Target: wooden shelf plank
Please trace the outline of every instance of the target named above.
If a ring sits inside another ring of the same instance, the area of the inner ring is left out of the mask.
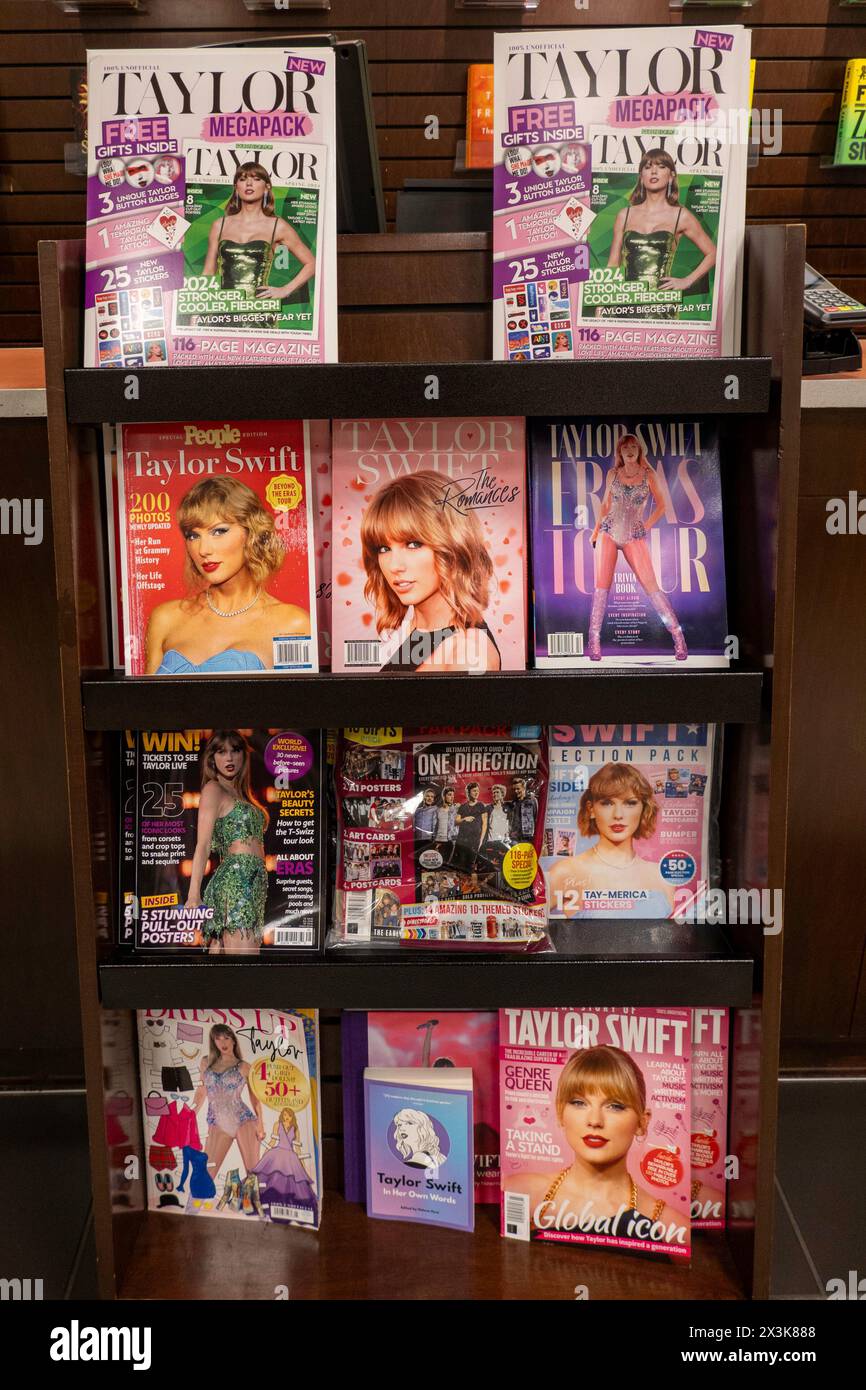
[[[282,676],[124,677],[120,674],[82,681],[85,729],[95,730],[203,728],[240,720],[251,726],[285,723],[288,711],[297,727],[341,727],[356,724],[359,711],[374,712],[380,724],[425,725],[432,723],[475,725],[607,721],[754,723],[760,718],[762,677],[761,672],[605,668],[576,672],[526,671],[483,675],[399,673],[356,675],[298,673]]]
[[[691,1267],[666,1257],[640,1259],[609,1250],[504,1240],[498,1233],[498,1207],[476,1207],[476,1230],[465,1233],[409,1223],[369,1220],[363,1207],[347,1203],[337,1192],[326,1190],[320,1232],[262,1226],[252,1220],[184,1219],[182,1215],[146,1214],[120,1292],[121,1299],[188,1299],[197,1294],[210,1300],[274,1300],[278,1286],[287,1285],[289,1300],[534,1300],[574,1302],[576,1284],[585,1284],[591,1300],[739,1300],[745,1297],[723,1233],[697,1232]]]

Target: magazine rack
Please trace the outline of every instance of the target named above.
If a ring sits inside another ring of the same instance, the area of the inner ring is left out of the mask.
[[[797,523],[803,228],[774,225],[748,229],[743,322],[746,356],[725,361],[508,365],[480,361],[489,342],[489,240],[486,235],[353,237],[340,239],[341,351],[349,360],[336,367],[142,370],[139,402],[125,403],[122,373],[80,370],[83,242],[42,242],[40,253],[72,882],[85,1056],[95,1232],[101,1293],[106,1297],[225,1298],[573,1298],[575,1282],[588,1284],[592,1298],[737,1298],[768,1295],[772,1234],[782,937],[755,926],[687,928],[669,922],[589,928],[556,955],[516,958],[419,954],[403,951],[278,962],[136,957],[112,947],[115,914],[116,730],[126,727],[190,727],[242,711],[249,723],[284,721],[287,699],[294,723],[321,725],[468,720],[715,720],[726,724],[721,820],[723,883],[732,887],[782,887],[785,881],[794,545]],[[724,672],[502,673],[470,676],[223,678],[130,680],[108,669],[97,428],[104,419],[181,418],[193,399],[197,416],[252,418],[267,401],[267,415],[460,414],[467,408],[513,414],[572,411],[716,414],[720,422],[730,628],[739,641],[739,660]],[[137,1007],[286,1004],[310,1007],[489,1007],[526,1004],[705,1004],[735,1008],[731,1150],[739,1160],[726,1232],[699,1233],[690,1270],[601,1251],[554,1248],[501,1240],[492,1208],[479,1208],[475,1235],[374,1222],[341,1198],[339,1018],[325,1014],[322,1024],[322,1101],[326,1198],[321,1233],[184,1219],[146,1212],[133,1010]],[[440,378],[439,400],[424,403],[423,382],[432,373]],[[408,345],[421,362],[392,361]]]

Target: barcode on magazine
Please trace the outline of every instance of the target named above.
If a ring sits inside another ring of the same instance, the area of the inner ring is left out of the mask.
[[[583,656],[583,634],[572,632],[548,633],[547,641],[548,657],[556,657]]]
[[[274,934],[274,945],[279,946],[312,946],[314,942],[314,933],[312,927],[296,928],[276,927]]]
[[[273,638],[274,669],[312,669],[311,656],[311,638],[294,638],[290,640],[282,638]]]
[[[344,645],[344,662],[347,667],[380,665],[380,642],[373,640],[362,641],[358,640],[345,640]]]
[[[505,1192],[504,1197],[504,1233],[506,1237],[529,1241],[530,1237],[529,1212],[529,1197],[524,1194]]]
[[[314,1212],[309,1209],[270,1202],[269,1209],[271,1218],[295,1221],[310,1224],[314,1224]]]
[[[348,891],[345,895],[345,936],[357,939],[369,939],[370,933],[370,894],[361,892],[354,892]]]

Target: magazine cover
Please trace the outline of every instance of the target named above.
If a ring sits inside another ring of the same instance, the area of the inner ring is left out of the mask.
[[[501,1234],[512,1239],[567,1242],[674,1256],[687,1262],[690,1256],[690,1017],[688,1008],[622,1008],[500,1009],[500,1127],[502,1150]]]
[[[846,67],[838,120],[834,159],[835,165],[866,165],[866,57],[850,58]]]
[[[523,946],[545,940],[545,889],[539,863],[547,793],[547,742],[540,725],[493,729],[342,729],[334,774],[338,819],[338,859],[332,944],[357,945],[402,942]]]
[[[475,1203],[499,1203],[498,1017],[495,1010],[465,1011],[438,1010],[432,1012],[381,1011],[343,1011],[341,1018],[344,1170],[345,1200],[363,1203],[366,1191],[366,1165],[363,1080],[365,1067],[470,1068],[473,1079],[473,1143],[475,1159]]]
[[[530,429],[535,665],[540,668],[577,668],[593,662],[615,666],[684,664],[695,667],[727,667],[727,614],[718,433],[713,420],[636,418],[533,419]]]
[[[118,507],[126,675],[210,675],[220,672],[316,671],[318,667],[309,421],[278,420],[230,423],[129,424],[119,426]]]
[[[88,54],[88,155],[84,365],[129,368],[172,365],[287,364],[336,361],[336,181],[333,53],[324,48],[180,49],[93,51]]]
[[[318,1011],[313,1009],[201,1008],[138,1010],[138,1041],[145,1135],[148,1209],[176,1215],[205,1216],[320,1228],[322,1199],[319,1037]]]
[[[552,726],[549,730],[550,782],[541,864],[547,884],[549,917],[573,919],[613,917],[670,918],[704,893],[709,879],[709,833],[712,814],[714,725],[674,724]]]
[[[331,427],[330,420],[310,420],[309,427],[313,504],[313,526],[315,561],[316,607],[319,645],[319,670],[329,670],[331,663],[331,572],[332,550]]]
[[[416,1068],[367,1068],[364,1073],[364,1085],[367,1179],[367,1215],[373,1218],[410,1221],[468,1231],[474,1230],[473,1175],[473,1077],[470,1069],[439,1071]]]
[[[726,1176],[729,1042],[729,1013],[727,1009],[709,1008],[693,1008],[692,1013],[691,1170],[692,1229],[724,1229],[726,1216]]]
[[[525,670],[526,663],[526,476],[524,420],[515,418],[339,420],[333,422],[333,544],[335,549],[332,616],[333,671]]]
[[[723,355],[739,351],[739,267],[743,246],[747,150],[750,35],[742,26],[724,26],[705,21],[671,28],[617,29],[614,46],[610,30],[527,31],[494,35],[494,358],[516,361]]]
[[[323,814],[321,731],[277,729],[194,729],[173,732],[125,731],[122,749],[123,796],[120,834],[123,880],[120,943],[144,949],[201,948],[211,955],[257,953],[263,947],[320,949],[323,908]]]

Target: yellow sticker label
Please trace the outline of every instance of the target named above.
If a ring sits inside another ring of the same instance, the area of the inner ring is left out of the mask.
[[[143,896],[141,900],[141,908],[148,908],[167,907],[179,905],[179,895],[176,893],[164,893],[166,894]]]
[[[289,1109],[296,1112],[305,1108],[310,1102],[310,1085],[302,1071],[291,1062],[283,1058],[272,1060],[262,1060],[251,1063],[248,1079],[249,1088],[258,1100],[273,1110]]]
[[[343,731],[346,739],[366,747],[380,747],[395,744],[402,742],[402,727],[388,727],[386,728],[348,728]]]
[[[511,847],[507,852],[503,861],[502,869],[503,875],[508,885],[517,890],[529,888],[534,882],[538,868],[538,859],[534,846],[528,842],[521,842]]]
[[[271,479],[266,486],[265,491],[266,500],[274,510],[283,512],[293,510],[297,508],[302,498],[302,489],[298,480],[290,476],[279,476]]]

